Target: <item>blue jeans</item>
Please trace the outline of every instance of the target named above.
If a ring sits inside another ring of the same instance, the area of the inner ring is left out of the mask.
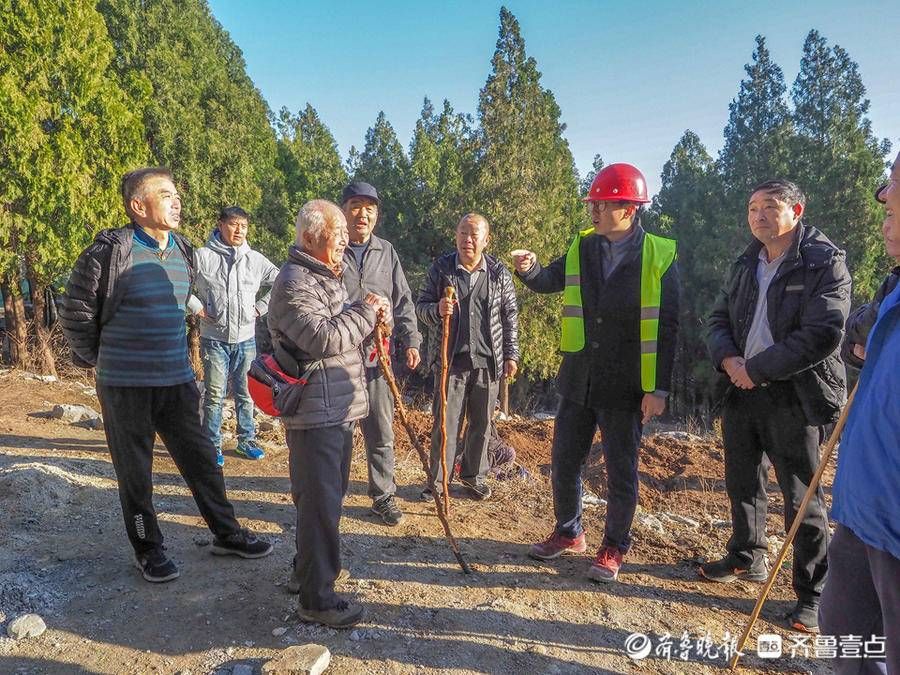
[[[205,433],[220,453],[222,446],[221,432],[222,410],[229,380],[234,398],[237,421],[237,433],[239,444],[254,440],[256,432],[253,417],[254,406],[248,390],[247,375],[251,363],[256,355],[255,339],[250,339],[236,344],[201,338],[201,354],[204,370],[203,427]]]

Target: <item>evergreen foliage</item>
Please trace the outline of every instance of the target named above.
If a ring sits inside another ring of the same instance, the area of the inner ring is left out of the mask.
[[[563,134],[565,126],[560,120],[561,112],[551,91],[542,87],[536,61],[527,55],[519,23],[505,7],[500,12],[500,29],[492,64],[492,71],[481,91],[478,110],[480,126],[477,177],[475,191],[477,208],[492,224],[491,250],[508,264],[508,251],[517,248],[527,248],[536,252],[543,262],[560,255],[586,217],[578,198],[579,186],[571,153]],[[520,339],[524,368],[531,377],[550,377],[558,364],[560,297],[520,292]]]
[[[542,85],[537,62],[528,55],[518,21],[505,7],[500,10],[499,32],[489,74],[479,96],[477,119],[456,111],[446,99],[438,109],[426,97],[407,152],[382,111],[367,132],[361,150],[351,147],[343,165],[334,137],[311,104],[294,113],[283,108],[275,117],[249,78],[241,52],[201,0],[0,0],[0,281],[10,308],[23,271],[37,291],[66,275],[74,258],[98,229],[125,223],[117,183],[124,172],[144,163],[170,166],[184,194],[182,230],[198,244],[206,238],[222,205],[239,204],[253,214],[252,243],[276,262],[284,261],[298,207],[316,196],[337,200],[348,179],[372,182],[382,197],[379,231],[396,246],[415,293],[432,258],[452,248],[455,223],[468,211],[482,212],[492,224],[490,251],[507,264],[511,248],[533,249],[543,263],[563,254],[575,231],[590,224],[579,200],[604,162],[598,153],[588,174],[579,181],[554,95]],[[713,371],[702,342],[703,321],[731,264],[750,240],[745,207],[753,185],[776,176],[795,180],[808,195],[806,221],[819,227],[847,252],[857,302],[870,296],[888,267],[879,233],[883,212],[871,195],[883,177],[889,142],[874,137],[860,68],[845,50],[812,30],[804,43],[800,69],[790,92],[761,35],[730,108],[721,153],[713,160],[696,133],[685,131],[663,169],[661,189],[643,221],[647,228],[677,238],[683,290],[683,331],[671,401],[674,412],[693,415],[709,409]],[[522,373],[532,380],[552,377],[558,360],[560,297],[533,294],[520,286]]]

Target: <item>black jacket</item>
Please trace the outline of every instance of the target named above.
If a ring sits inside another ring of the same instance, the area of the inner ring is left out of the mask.
[[[841,356],[847,364],[857,369],[862,369],[864,362],[852,353],[854,343],[865,347],[868,335],[875,323],[881,303],[886,296],[892,292],[900,280],[900,266],[896,266],[886,278],[876,293],[872,301],[861,306],[852,312],[847,321],[845,338],[842,345]]]
[[[90,368],[96,365],[102,328],[114,314],[121,301],[123,291],[117,283],[121,274],[131,267],[134,230],[134,223],[124,227],[104,230],[97,234],[93,243],[80,254],[69,277],[60,314],[60,324],[73,354],[73,361],[76,366]],[[194,279],[193,249],[189,242],[179,235],[173,233],[177,247],[184,258],[192,284]]]
[[[792,381],[809,426],[832,422],[846,399],[845,371],[839,356],[839,349],[850,302],[851,279],[845,263],[845,254],[817,229],[800,223],[796,235],[767,291],[768,319],[774,345],[746,361],[747,374],[758,387],[773,381]],[[761,242],[754,240],[733,265],[728,279],[719,294],[708,320],[707,345],[714,365],[720,372],[723,359],[733,356],[743,356],[758,297],[758,287],[756,273]],[[719,387],[720,395],[724,396],[730,385],[724,378]]]
[[[498,379],[502,372],[503,360],[520,361],[518,339],[518,309],[512,277],[508,269],[493,256],[485,254],[488,278],[488,313],[492,353],[489,366],[492,379]],[[436,259],[429,269],[424,284],[416,303],[416,314],[420,321],[429,327],[428,356],[429,367],[440,368],[440,349],[443,323],[438,308],[448,277],[452,279],[455,267],[456,253],[450,252]],[[451,339],[448,352],[454,353],[458,329],[458,312],[454,312],[451,321]],[[458,297],[459,289],[455,288]]]
[[[602,272],[598,236],[592,234],[583,238],[580,245],[582,302],[585,328],[585,348],[579,352],[564,352],[557,380],[557,386],[561,396],[580,405],[598,409],[639,410],[644,393],[640,373],[640,288],[642,253],[645,232],[641,228],[629,243],[625,256],[605,282]],[[667,391],[670,385],[675,359],[679,321],[680,288],[677,262],[673,262],[662,278],[657,356],[657,390]],[[519,275],[525,285],[535,292],[552,293],[563,291],[565,286],[565,254],[544,267],[537,263],[525,275]]]

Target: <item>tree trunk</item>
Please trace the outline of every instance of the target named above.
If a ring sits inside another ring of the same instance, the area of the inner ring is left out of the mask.
[[[17,273],[10,273],[2,284],[4,300],[5,323],[6,333],[9,341],[10,357],[10,363],[13,367],[25,368],[28,362],[27,327],[27,321]]]
[[[39,374],[56,376],[55,360],[51,346],[50,330],[45,322],[45,316],[48,310],[46,303],[47,298],[46,286],[33,278],[29,278],[33,307],[33,327],[36,340],[35,347],[34,360],[36,369]]]

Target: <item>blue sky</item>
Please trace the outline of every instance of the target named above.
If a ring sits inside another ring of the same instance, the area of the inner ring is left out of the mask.
[[[871,104],[870,115],[876,135],[891,139],[894,157],[900,144],[900,2],[893,0],[778,2],[691,2],[527,1],[509,0],[506,4],[520,22],[528,53],[537,60],[543,85],[554,92],[567,128],[565,133],[580,172],[587,173],[596,152],[607,162],[626,161],[642,168],[654,193],[658,190],[661,169],[685,129],[695,130],[714,157],[720,148],[730,100],[736,96],[758,34],[765,36],[774,59],[782,67],[789,89],[797,75],[803,42],[808,31],[815,27],[832,44],[842,45],[859,65]],[[402,0],[397,2],[236,0],[209,0],[212,11],[244,53],[249,74],[275,112],[284,106],[294,112],[311,102],[332,132],[345,159],[351,145],[362,146],[365,133],[382,109],[407,148],[425,96],[437,104],[446,97],[458,111],[476,114],[478,94],[489,73],[498,32],[500,3],[473,1],[427,3]]]

